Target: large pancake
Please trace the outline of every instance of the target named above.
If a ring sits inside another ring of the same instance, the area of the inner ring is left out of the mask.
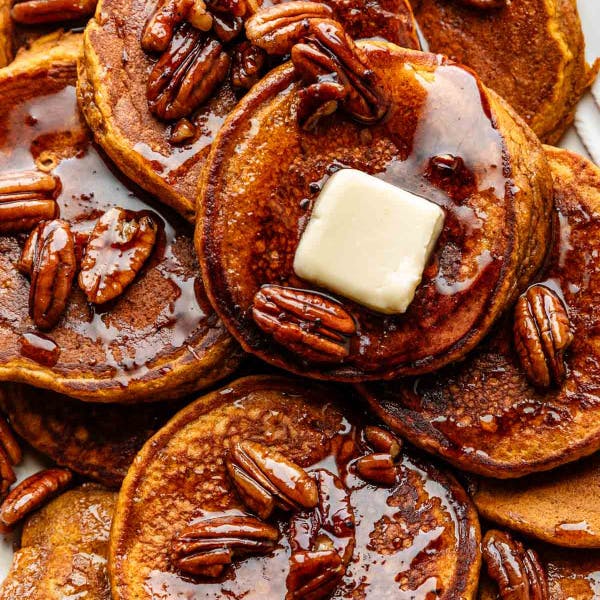
[[[0,407],[8,418],[13,429],[34,448],[48,456],[55,462],[85,476],[92,478],[109,487],[118,488],[139,449],[181,406],[181,402],[154,403],[144,406],[142,411],[138,405],[84,403],[54,392],[20,384],[7,384],[0,392]]]
[[[396,485],[388,489],[364,483],[332,456],[333,449],[352,439],[356,430],[339,410],[341,396],[333,389],[299,380],[266,376],[242,378],[186,407],[145,445],[128,473],[120,493],[111,536],[109,566],[114,600],[140,600],[167,596],[171,599],[204,598],[284,599],[290,552],[286,515],[282,512],[274,522],[284,531],[278,545],[270,554],[238,561],[220,580],[203,580],[180,575],[170,564],[168,548],[173,538],[193,519],[214,511],[222,513],[243,508],[226,472],[224,459],[235,441],[250,440],[273,447],[304,468],[314,465],[339,473],[349,493],[356,521],[354,554],[345,577],[333,597],[380,600],[435,597],[452,600],[472,598],[476,589],[479,566],[479,528],[476,515],[466,495],[454,479],[409,453],[403,453],[399,463],[400,476]]]
[[[508,478],[548,469],[590,454],[600,448],[599,358],[600,352],[597,306],[600,289],[600,270],[595,258],[600,240],[600,169],[589,161],[569,151],[546,147],[554,177],[557,228],[549,260],[541,279],[561,293],[566,303],[575,332],[574,340],[566,354],[567,374],[565,382],[556,389],[537,391],[528,382],[514,352],[512,344],[512,316],[464,362],[427,377],[361,386],[360,390],[381,419],[416,445],[441,456],[463,469],[498,478]]]
[[[314,133],[303,131],[295,119],[299,84],[293,67],[289,63],[271,72],[242,99],[219,132],[201,182],[196,242],[208,296],[225,324],[246,350],[273,364],[304,375],[345,381],[388,378],[396,375],[431,371],[461,357],[481,340],[499,314],[538,269],[545,255],[550,227],[551,179],[541,146],[533,134],[499,97],[485,88],[472,73],[437,56],[375,42],[359,42],[374,72],[381,78],[392,105],[384,121],[372,126],[360,125],[338,113],[323,121]],[[252,317],[253,298],[261,286],[268,283],[306,289],[316,288],[295,275],[292,265],[298,241],[317,196],[329,175],[343,166],[369,172],[438,203],[446,210],[446,221],[433,256],[406,314],[381,315],[343,298],[336,298],[357,322],[358,333],[350,339],[349,354],[341,363],[309,364],[300,355],[280,346],[258,328]],[[466,171],[455,176],[448,194],[426,177],[432,157],[446,153],[463,159]]]
[[[77,109],[75,90],[75,61],[81,50],[81,35],[61,34],[40,40],[0,72],[0,91],[3,101],[0,111],[0,172],[53,167],[52,172],[61,178],[62,188],[58,201],[62,218],[71,221],[74,231],[90,230],[96,218],[110,207],[118,206],[134,210],[151,209],[157,214],[161,224],[158,247],[140,274],[123,295],[109,305],[94,309],[75,283],[64,315],[52,330],[40,337],[28,314],[29,281],[15,268],[27,235],[1,235],[0,240],[0,279],[2,286],[0,297],[0,380],[24,382],[86,400],[117,402],[156,400],[179,396],[212,383],[232,371],[239,359],[239,350],[206,302],[201,286],[189,225],[176,215],[164,209],[119,175],[92,143],[90,134]]]
[[[140,46],[141,32],[148,17],[156,6],[158,0],[100,0],[95,18],[89,24],[85,33],[85,53],[80,65],[79,86],[82,109],[93,130],[97,140],[122,171],[134,181],[191,220],[194,216],[197,182],[212,142],[225,117],[237,103],[236,94],[228,83],[222,86],[216,96],[193,116],[198,132],[191,142],[176,147],[169,142],[171,124],[157,120],[149,110],[146,98],[146,86],[149,72],[158,58],[147,55]],[[370,0],[331,0],[330,5],[339,7],[340,19],[353,25],[360,38],[381,35],[384,28],[391,40],[409,47],[418,47],[412,13],[407,0],[384,0],[375,2]],[[383,9],[386,21],[373,18]]]
[[[534,546],[546,573],[548,584],[549,600],[597,600],[600,596],[600,583],[599,579],[600,567],[600,551],[578,550],[568,550],[540,544]],[[482,568],[482,577],[478,596],[478,600],[501,600],[497,586],[491,581]]]
[[[416,15],[431,51],[440,52],[474,69],[485,83],[506,99],[527,122],[543,141],[555,144],[573,120],[576,103],[593,79],[594,74],[585,63],[584,41],[575,0],[509,0],[500,8],[478,9],[465,6],[463,2],[451,0],[412,0]]]
[[[571,465],[567,465],[551,471],[509,481],[484,478],[476,480],[472,497],[481,516],[500,525],[553,544],[567,547],[600,548],[600,509],[597,499],[597,492],[600,488],[600,455],[596,454]]]
[[[85,484],[79,488],[69,491],[55,499],[28,519],[23,530],[20,550],[15,553],[11,570],[0,588],[0,600],[60,600],[80,598],[87,600],[111,600],[107,575],[106,558],[110,526],[117,495],[95,485]]]

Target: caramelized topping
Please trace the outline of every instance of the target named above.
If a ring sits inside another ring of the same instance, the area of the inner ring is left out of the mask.
[[[80,19],[93,15],[98,0],[26,0],[15,3],[10,14],[16,22],[26,25],[33,25],[55,23]]]

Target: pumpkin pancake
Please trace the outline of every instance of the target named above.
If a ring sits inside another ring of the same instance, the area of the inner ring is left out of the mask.
[[[109,487],[118,488],[135,456],[144,443],[181,407],[181,403],[154,403],[144,407],[107,404],[83,403],[60,394],[20,384],[8,384],[0,392],[0,407],[9,419],[14,430],[31,445],[60,465],[96,480]]]
[[[114,600],[154,598],[285,598],[287,588],[296,591],[296,598],[328,597],[322,588],[320,596],[300,593],[293,584],[294,567],[302,567],[299,555],[309,562],[316,555],[337,559],[338,568],[312,569],[307,585],[329,584],[335,570],[334,584],[326,589],[337,598],[473,598],[476,589],[479,566],[479,527],[473,507],[455,480],[396,444],[392,466],[392,452],[359,458],[366,442],[339,409],[340,394],[333,389],[289,378],[263,376],[239,379],[227,387],[203,397],[180,412],[146,444],[130,468],[120,493],[111,535],[109,565]],[[202,527],[215,519],[237,540],[234,524],[242,519],[278,537],[256,555],[237,561],[220,573],[188,572],[221,553],[220,538],[203,547]],[[293,509],[293,515],[259,502],[260,495],[242,495],[244,482],[253,481],[247,466],[248,451],[276,484],[277,505]],[[360,479],[358,463],[370,457],[389,460],[393,478],[385,486]],[[286,504],[284,489],[300,491],[295,504]],[[255,497],[254,509],[263,521],[248,513],[242,498],[248,502]],[[320,499],[306,502],[316,482]],[[301,487],[283,483],[290,472]],[[332,514],[336,541],[327,534]],[[311,507],[317,504],[320,516],[315,523]],[[378,440],[387,439],[390,433],[378,429]],[[198,539],[197,554],[186,543]],[[319,551],[311,546],[317,534]],[[213,554],[203,554],[202,548],[215,550]]]
[[[170,143],[174,123],[159,120],[150,112],[146,95],[148,76],[158,58],[143,52],[140,42],[145,22],[159,4],[158,0],[100,0],[96,15],[86,28],[84,57],[80,64],[79,82],[80,104],[98,142],[124,173],[141,186],[174,208],[190,221],[194,218],[197,181],[209,151],[210,145],[226,116],[234,107],[241,92],[234,89],[227,80],[207,103],[190,117],[196,128],[196,134],[182,145]],[[364,0],[330,0],[330,4],[340,19],[348,24],[358,37],[384,36],[395,42],[412,47],[418,47],[414,20],[407,0],[383,0],[375,2]],[[241,39],[242,35],[227,45],[228,51]],[[210,7],[227,3],[207,2]]]
[[[600,455],[596,455],[548,472],[531,475],[524,478],[508,481],[483,478],[476,481],[472,497],[481,516],[500,525],[556,545],[587,548],[600,547],[600,511],[595,495],[590,491],[600,489]]]
[[[583,37],[575,0],[524,0],[500,1],[500,8],[474,8],[459,0],[412,0],[416,16],[431,51],[443,53],[453,59],[474,69],[485,84],[498,93],[523,117],[542,140],[551,143],[556,143],[573,120],[576,103],[593,80],[596,69],[589,69],[585,62]]]
[[[0,380],[28,383],[86,400],[102,402],[125,402],[178,397],[209,384],[233,371],[239,360],[239,351],[206,301],[202,289],[189,225],[177,216],[156,205],[138,189],[118,175],[92,143],[90,133],[79,114],[75,95],[76,59],[81,50],[81,36],[57,34],[40,40],[0,72],[0,93],[4,100],[0,113],[0,172],[5,176],[26,174],[31,170],[49,178],[49,173],[60,180],[57,200],[62,219],[68,220],[75,236],[87,236],[100,216],[114,206],[141,212],[156,221],[157,241],[153,252],[135,280],[119,297],[105,304],[89,304],[75,280],[65,310],[55,326],[41,333],[28,314],[30,284],[16,268],[28,233],[0,234],[0,279],[3,287],[0,296]],[[113,255],[106,253],[106,270],[112,268]]]
[[[463,469],[498,478],[518,477],[536,471],[547,470],[595,452],[600,446],[600,408],[598,390],[600,384],[597,300],[600,287],[600,275],[595,258],[600,232],[600,169],[589,161],[569,151],[546,147],[554,177],[557,226],[548,264],[540,280],[563,297],[569,312],[574,339],[566,354],[567,376],[562,385],[546,390],[536,389],[529,383],[514,351],[512,336],[512,316],[462,363],[427,377],[361,386],[360,390],[376,414],[392,428],[420,447],[437,454]]]
[[[600,551],[564,549],[541,544],[537,544],[533,546],[539,558],[547,579],[549,600],[596,600],[600,594]],[[484,566],[477,600],[501,600],[497,585],[486,575]],[[529,596],[534,599],[539,596]]]
[[[11,570],[0,588],[0,599],[5,600],[27,599],[32,600],[63,600],[67,598],[84,598],[88,600],[111,600],[106,567],[106,555],[111,521],[117,495],[93,484],[85,484],[79,488],[69,491],[55,499],[28,519],[23,530],[20,550],[15,553]]]
[[[364,41],[357,44],[384,86],[391,107],[384,120],[365,127],[336,112],[321,122],[313,133],[303,130],[297,122],[298,96],[302,86],[292,65],[286,64],[270,73],[243,98],[217,135],[201,183],[196,242],[208,296],[229,330],[248,351],[277,366],[312,377],[345,381],[389,378],[397,375],[432,371],[463,356],[479,342],[500,313],[537,270],[545,255],[550,226],[551,180],[543,151],[533,134],[500,98],[485,88],[472,73],[438,56],[399,48],[390,44]],[[252,318],[258,291],[266,284],[319,291],[296,275],[293,269],[294,255],[314,202],[329,176],[343,167],[370,173],[438,204],[445,210],[445,225],[413,301],[403,315],[385,315],[338,297],[334,299],[356,324],[355,332],[348,336],[347,355],[339,361],[309,361],[307,355],[275,342]],[[441,174],[443,161],[454,160],[448,176]]]

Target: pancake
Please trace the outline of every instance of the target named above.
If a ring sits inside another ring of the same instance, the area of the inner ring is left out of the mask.
[[[63,600],[67,598],[84,598],[88,600],[111,600],[106,567],[106,555],[110,526],[117,495],[93,484],[85,484],[79,488],[69,491],[55,499],[28,519],[23,530],[20,550],[15,553],[10,571],[0,588],[0,599],[5,600],[27,599],[32,600]]]
[[[600,569],[600,551],[564,549],[542,544],[535,544],[534,546],[546,575],[548,583],[548,597],[552,600],[596,600],[600,592],[598,577]],[[497,585],[482,570],[482,576],[477,600],[500,600]]]
[[[79,82],[80,104],[98,142],[124,173],[141,186],[174,208],[190,221],[194,218],[197,182],[214,137],[239,96],[228,82],[224,83],[212,99],[195,112],[192,119],[196,127],[196,135],[185,144],[173,145],[169,140],[172,130],[172,123],[159,121],[149,110],[146,95],[147,76],[158,58],[145,53],[139,45],[143,27],[158,2],[141,0],[100,0],[95,18],[86,28],[84,57],[80,64]],[[381,35],[384,30],[394,41],[418,48],[413,17],[407,0],[384,0],[377,2],[362,0],[330,0],[341,19],[352,25],[360,38]]]
[[[180,402],[154,403],[144,407],[109,404],[83,403],[60,394],[19,384],[8,384],[0,392],[0,407],[8,418],[15,432],[37,450],[48,456],[58,464],[113,488],[119,488],[131,463],[142,446],[181,406]]]
[[[337,545],[346,539],[346,549],[354,547],[353,553],[344,551],[343,569],[350,560],[344,577],[331,591],[336,598],[424,598],[433,596],[446,599],[472,598],[476,590],[479,567],[479,529],[476,515],[467,497],[455,480],[406,450],[397,459],[395,482],[387,487],[361,480],[353,468],[365,442],[339,409],[341,396],[333,389],[293,379],[267,376],[239,379],[227,387],[203,397],[180,412],[145,445],[129,471],[120,493],[111,536],[109,565],[113,600],[154,598],[164,595],[174,600],[193,597],[212,598],[285,598],[291,547],[302,543],[304,531],[313,531],[310,509],[302,509],[290,518],[286,511],[263,515],[269,527],[277,527],[283,532],[275,547],[259,556],[249,556],[215,578],[185,575],[180,570],[173,540],[186,540],[186,527],[200,526],[212,518],[248,517],[248,513],[227,472],[240,443],[251,443],[273,454],[273,473],[288,473],[279,460],[293,461],[300,470],[314,466],[319,485],[338,474],[337,491],[322,486],[319,493],[328,497],[317,510],[338,515]],[[327,537],[318,544],[327,549]]]
[[[212,383],[231,372],[239,362],[239,351],[204,298],[189,225],[176,215],[164,209],[119,175],[92,143],[90,133],[77,110],[75,90],[75,61],[81,50],[81,35],[57,34],[39,40],[0,73],[0,92],[5,101],[0,111],[0,171],[5,175],[35,169],[60,177],[58,202],[62,219],[68,219],[76,236],[86,236],[100,215],[116,205],[134,211],[150,211],[156,221],[158,243],[141,272],[120,297],[105,305],[91,305],[75,282],[64,313],[52,330],[41,332],[28,315],[30,284],[16,268],[28,233],[0,235],[0,279],[3,288],[0,297],[0,380],[27,383],[86,400],[101,402],[127,402],[178,397]]]
[[[527,122],[541,139],[548,143],[556,143],[573,120],[576,103],[593,80],[597,68],[591,70],[585,63],[583,35],[575,0],[514,0],[500,3],[500,8],[479,9],[467,6],[465,2],[442,0],[414,0],[413,5],[417,19],[432,52],[440,52],[476,71],[486,85],[504,97]]]
[[[596,454],[571,465],[567,465],[548,472],[531,475],[524,478],[508,481],[485,478],[477,479],[472,497],[481,516],[502,526],[559,546],[589,548],[600,547],[600,512],[594,491],[600,488],[600,456]]]
[[[383,82],[391,107],[382,122],[365,127],[337,112],[322,122],[313,133],[300,128],[296,116],[300,84],[290,63],[273,71],[244,97],[219,131],[201,181],[196,243],[208,297],[229,330],[247,350],[274,365],[307,376],[343,381],[377,379],[432,371],[465,355],[480,341],[500,313],[538,269],[545,255],[550,226],[551,180],[543,152],[533,134],[500,98],[486,89],[472,73],[437,56],[399,48],[388,43],[358,42],[376,76]],[[292,265],[298,242],[322,186],[334,171],[349,167],[370,173],[439,204],[447,213],[444,228],[414,299],[404,315],[384,315],[328,293],[356,323],[357,335],[349,335],[347,356],[340,361],[318,362],[276,342],[253,321],[253,299],[263,284],[273,284],[317,292],[321,291],[295,276]],[[436,157],[451,155],[458,166],[449,180],[437,176]]]
[[[600,382],[598,367],[599,346],[596,308],[600,278],[594,257],[600,235],[600,169],[589,161],[569,151],[546,147],[554,177],[557,226],[548,264],[540,279],[561,294],[568,308],[575,337],[566,355],[567,375],[562,385],[542,391],[531,386],[514,352],[512,341],[512,316],[462,363],[428,377],[361,386],[360,390],[376,414],[393,429],[421,448],[439,455],[462,469],[497,478],[517,477],[537,471],[543,471],[593,453],[600,448],[600,406],[598,402],[598,386]]]

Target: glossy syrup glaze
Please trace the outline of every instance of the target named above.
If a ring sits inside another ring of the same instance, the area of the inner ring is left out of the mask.
[[[110,376],[125,386],[130,380],[143,376],[148,370],[148,364],[163,354],[187,347],[192,354],[194,341],[216,326],[216,320],[201,308],[196,298],[195,285],[197,269],[190,241],[190,228],[180,218],[162,207],[125,180],[93,144],[78,112],[74,86],[67,86],[46,96],[37,97],[5,110],[0,131],[0,171],[18,171],[37,167],[58,176],[61,182],[61,191],[57,199],[61,218],[69,222],[77,240],[84,240],[100,216],[109,208],[120,207],[135,212],[149,210],[159,225],[158,239],[153,252],[138,278],[124,296],[104,306],[87,304],[75,281],[67,313],[55,329],[40,335],[23,315],[27,307],[14,307],[15,302],[23,302],[22,297],[1,303],[0,321],[13,328],[19,339],[22,355],[43,365],[69,369],[82,358],[91,371]],[[17,257],[25,236],[5,237],[3,242]],[[8,272],[7,277],[18,277],[18,286],[27,289],[29,284],[24,277]],[[147,295],[146,312],[140,311],[139,292]],[[70,348],[66,357],[63,346]]]

